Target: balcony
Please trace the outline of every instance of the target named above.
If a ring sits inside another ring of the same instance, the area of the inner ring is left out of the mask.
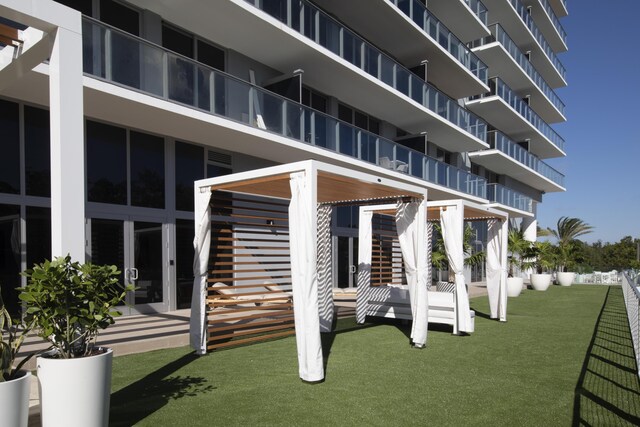
[[[507,175],[523,182],[536,189],[547,193],[565,191],[564,184],[564,175],[547,164],[531,153],[509,139],[497,130],[489,132],[490,150],[485,150],[469,153],[471,160],[475,163],[483,166],[497,173]]]
[[[567,3],[567,0],[550,0],[549,2],[556,16],[560,18],[565,17],[568,15]]]
[[[526,5],[531,7],[531,13],[539,28],[552,49],[556,52],[563,52],[568,50],[567,38],[567,34],[563,26],[550,3],[549,0],[523,0]]]
[[[230,75],[88,18],[83,19],[83,57],[85,74],[97,79],[177,104],[236,123],[272,133],[285,138],[375,165],[476,197],[486,198],[486,180],[480,177],[429,157],[423,154],[292,101]],[[233,134],[228,134],[226,138],[233,138]]]
[[[497,183],[487,184],[487,197],[489,201],[495,203],[523,212],[532,213],[533,211],[533,202],[531,198]]]
[[[522,50],[531,52],[531,62],[552,88],[567,86],[566,75],[566,70],[545,38],[521,0],[508,0],[508,5],[505,5],[503,0],[483,0],[491,12],[491,21],[500,23],[513,40]]]
[[[538,72],[533,65],[498,23],[490,27],[492,35],[474,42],[472,50],[485,62],[489,65],[491,74],[501,77],[511,89],[517,92],[530,95],[530,106],[548,123],[553,123],[565,121],[565,105]]]
[[[498,78],[494,78],[489,81],[491,90],[489,93],[474,98],[467,102],[467,107],[481,116],[494,126],[514,138],[520,140],[531,140],[530,151],[541,158],[565,156],[563,139],[553,128],[540,118],[527,103]]]
[[[486,88],[487,77],[486,67],[448,28],[426,9],[423,3],[418,0],[317,0],[316,3],[335,16],[380,49],[390,53],[402,63],[415,67],[425,60],[429,60],[428,79],[450,96],[457,99],[483,92]],[[465,5],[461,4],[467,14],[476,19]],[[261,4],[261,0],[255,0],[255,4]]]
[[[479,0],[428,0],[428,9],[440,18],[445,18],[448,28],[465,43],[488,35],[488,12],[483,3]]]

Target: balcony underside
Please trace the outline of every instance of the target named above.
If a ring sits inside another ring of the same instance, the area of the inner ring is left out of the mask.
[[[549,0],[549,2],[555,13],[558,18],[560,18],[564,17],[568,15],[568,11],[565,5],[565,0]]]
[[[501,203],[489,203],[485,206],[489,207],[499,209],[509,214],[510,218],[521,218],[528,217],[532,218],[536,216],[533,213],[518,209],[512,207]]]
[[[308,144],[231,120],[138,92],[113,84],[84,76],[84,109],[86,117],[177,139],[242,154],[240,161],[235,164],[236,171],[241,171],[283,163],[313,159],[400,180],[427,188],[430,199],[441,200],[460,198],[486,204],[486,200],[441,186],[406,174],[394,171],[326,149]],[[43,106],[49,106],[48,65],[42,64],[2,92],[2,96]]]
[[[486,92],[488,87],[434,40],[420,29],[411,19],[387,0],[317,0],[316,3],[351,27],[382,50],[393,54],[393,56],[406,66],[411,67],[419,65],[423,60],[429,60],[428,71],[428,80],[450,96],[457,99]]]
[[[542,159],[547,158],[566,156],[566,154],[555,145],[536,128],[513,109],[499,96],[495,95],[490,97],[469,101],[467,104],[467,108],[483,118],[489,123],[517,142],[523,141],[529,138],[530,142],[529,151]]]
[[[473,49],[473,52],[484,62],[489,66],[489,77],[498,76],[513,90],[522,96],[529,94],[531,98],[530,106],[542,119],[548,123],[555,123],[567,121],[564,116],[518,64],[508,53],[499,42],[495,42]]]
[[[163,16],[169,16],[175,24],[186,27],[203,36],[235,50],[287,75],[296,69],[304,69],[303,81],[309,86],[319,91],[333,96],[354,107],[412,133],[428,132],[431,139],[443,148],[453,151],[473,151],[489,147],[486,143],[444,119],[440,116],[375,78],[242,0],[219,2],[203,5],[202,13],[194,15],[188,8],[177,9],[167,4],[149,0],[134,0],[137,5],[150,9]]]
[[[528,185],[536,189],[547,193],[554,192],[561,192],[566,191],[565,188],[547,178],[497,149],[491,149],[477,152],[469,153],[471,160],[475,163],[485,167],[496,173],[507,175]]]
[[[470,9],[465,4],[462,0],[428,0],[428,8],[439,19],[459,38],[464,42],[469,42],[489,35],[490,31]]]
[[[565,43],[550,17],[549,17],[539,1],[540,0],[524,0],[524,4],[532,7],[532,15],[538,27],[541,31],[552,49],[556,52],[564,52],[568,50],[568,47]]]
[[[531,62],[549,85],[553,88],[564,87],[567,83],[543,50],[527,26],[522,20],[518,14],[508,2],[504,0],[484,0],[483,2],[489,10],[491,22],[499,22],[512,39],[523,52],[531,51]]]

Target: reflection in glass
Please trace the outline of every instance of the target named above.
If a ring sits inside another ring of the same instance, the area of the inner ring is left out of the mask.
[[[5,193],[20,194],[20,151],[19,128],[19,109],[18,104],[8,101],[0,100],[0,133],[2,140],[2,155],[0,158],[0,192]]]
[[[195,181],[204,177],[204,151],[203,147],[176,141],[175,150],[176,205],[176,210],[193,211],[194,207],[193,196],[193,186]]]
[[[131,205],[138,206],[156,208],[165,208],[165,197],[164,184],[165,180],[164,173],[164,139],[159,137],[139,132],[131,131],[130,136],[131,189]]]
[[[3,300],[7,309],[12,316],[18,316],[20,309],[16,288],[20,286],[21,256],[20,215],[20,207],[15,205],[0,204],[0,284]]]
[[[193,221],[176,219],[176,295],[177,309],[190,308],[193,283],[193,265],[194,250],[193,246],[194,226]]]
[[[38,108],[29,106],[24,106],[25,135],[25,164],[26,192],[28,195],[50,197],[50,138],[49,111]]]
[[[162,224],[156,223],[140,222],[136,221],[134,224],[134,265],[138,272],[138,279],[135,283],[136,288],[134,304],[146,304],[163,302],[163,279],[162,256]]]
[[[127,204],[127,178],[126,129],[90,121],[86,121],[87,177],[88,201],[118,204]]]

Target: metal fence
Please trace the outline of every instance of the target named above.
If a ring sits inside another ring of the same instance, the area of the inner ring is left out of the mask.
[[[622,286],[623,292],[629,324],[632,336],[633,343],[637,366],[640,366],[640,291],[638,288],[640,276],[639,272],[623,272]],[[640,371],[638,373],[640,377]]]

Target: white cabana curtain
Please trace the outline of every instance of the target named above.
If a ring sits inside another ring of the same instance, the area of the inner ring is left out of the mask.
[[[426,201],[423,200],[419,202],[399,203],[396,212],[396,226],[403,258],[409,293],[413,321],[412,323],[411,338],[414,344],[421,346],[426,345],[428,324],[427,262]]]
[[[455,206],[447,206],[446,210],[441,208],[440,213],[443,238],[449,264],[455,275],[456,295],[456,306],[458,331],[463,332],[472,332],[472,328],[468,294],[466,289],[465,280],[463,272],[464,266],[463,237],[464,228],[463,212]]]
[[[299,376],[306,381],[321,381],[324,377],[324,373],[320,333],[318,299],[318,284],[316,267],[317,259],[317,230],[313,213],[316,207],[312,200],[312,190],[310,181],[304,172],[291,174],[290,184],[291,192],[291,199],[289,207],[289,230],[294,316],[299,366]]]
[[[499,318],[502,321],[506,321],[506,282],[503,278],[506,272],[506,266],[503,262],[503,251],[507,251],[503,244],[503,226],[504,222],[493,219],[488,221],[488,239],[486,265],[487,279],[487,286],[490,308],[490,317],[495,319]]]
[[[318,280],[319,304],[320,326],[321,332],[331,332],[334,315],[334,307],[332,287],[331,244],[331,223],[332,205],[318,205],[318,248],[317,252],[318,256],[317,266]]]
[[[360,211],[359,220],[358,257],[357,284],[356,317],[356,322],[361,324],[365,322],[366,316],[366,310],[370,294],[372,250],[372,223],[373,213],[370,211]]]
[[[211,213],[210,204],[212,193],[208,187],[204,189],[196,189],[195,194],[195,207],[194,211],[195,225],[195,234],[193,243],[195,251],[193,266],[194,279],[191,306],[190,329],[190,344],[197,354],[205,354],[207,349],[207,333],[206,310],[207,285],[208,265],[210,256],[211,228]]]

